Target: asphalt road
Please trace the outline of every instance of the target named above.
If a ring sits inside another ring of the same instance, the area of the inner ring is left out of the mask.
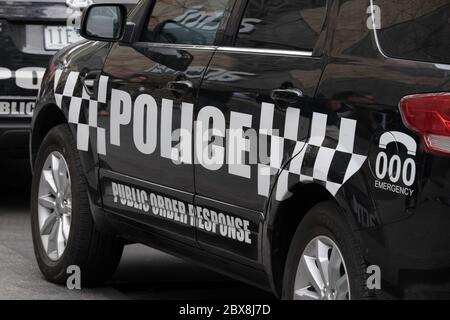
[[[208,300],[223,299],[244,300],[261,299],[266,300],[274,298],[268,293],[210,271],[193,264],[144,246],[135,244],[127,246],[118,269],[113,279],[102,287],[77,290],[69,290],[64,286],[48,283],[41,274],[35,261],[30,230],[29,211],[30,175],[26,161],[0,159],[0,299],[181,299],[204,299]]]

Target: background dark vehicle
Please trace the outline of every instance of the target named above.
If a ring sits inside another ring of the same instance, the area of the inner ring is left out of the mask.
[[[79,263],[87,276],[86,283],[95,284],[108,278],[114,271],[123,247],[121,240],[140,242],[197,262],[275,293],[278,297],[308,299],[425,298],[450,297],[450,180],[450,142],[449,25],[450,3],[446,0],[380,0],[280,1],[240,0],[234,1],[161,0],[156,2],[141,1],[117,40],[84,43],[59,52],[48,68],[33,120],[31,158],[35,171],[32,192],[32,225],[36,256],[42,272],[51,281],[64,283],[66,266]],[[224,127],[239,120],[243,127],[262,129],[259,134],[283,141],[282,160],[270,167],[275,173],[268,180],[258,180],[259,163],[244,170],[224,165],[212,168],[192,160],[175,165],[171,158],[168,128],[191,124],[190,118],[183,118],[190,109],[196,117],[211,111]],[[132,197],[142,191],[197,207],[193,224],[180,223],[143,211],[143,204]],[[206,230],[207,212],[224,212],[228,218],[220,225],[228,227],[237,220],[248,222],[245,241]],[[149,98],[156,116],[146,120],[157,122],[146,131],[148,139],[155,138],[155,146],[136,142],[143,134],[136,125],[145,117],[136,113],[135,100]],[[374,265],[381,271],[381,288],[369,288],[366,281]],[[60,177],[70,192],[67,199],[50,185]],[[110,8],[111,17],[120,22],[121,9]],[[61,224],[68,228],[61,239],[57,234]],[[54,168],[63,168],[63,174],[50,175]],[[102,38],[93,31],[91,40]],[[70,211],[71,223],[64,221]],[[211,18],[204,21],[191,16]]]
[[[36,97],[46,68],[52,55],[64,47],[78,41],[83,40],[75,29],[69,26],[74,22],[70,17],[76,17],[76,6],[82,8],[93,1],[87,0],[17,0],[13,1],[1,0],[0,5],[0,124],[0,154],[4,156],[26,157],[28,150],[28,145],[31,117],[34,109]],[[120,1],[132,7],[136,1]]]

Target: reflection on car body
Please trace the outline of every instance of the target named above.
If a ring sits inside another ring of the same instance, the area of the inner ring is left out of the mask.
[[[80,20],[81,10],[93,2],[89,0],[35,0],[29,1],[21,0],[9,1],[1,0],[0,5],[0,45],[2,49],[0,71],[0,154],[9,156],[22,157],[27,154],[31,118],[34,109],[36,97],[46,68],[53,54],[67,46],[83,40],[74,24]],[[124,1],[130,3],[129,8],[134,1]]]
[[[66,265],[81,264],[87,285],[106,281],[115,270],[123,249],[123,240],[144,243],[182,257],[193,259],[208,267],[272,291],[276,296],[287,299],[322,299],[411,298],[411,286],[425,286],[424,298],[450,293],[439,270],[450,270],[448,199],[449,137],[447,122],[450,99],[447,68],[436,68],[436,63],[447,65],[450,61],[442,46],[448,45],[448,36],[436,45],[434,36],[448,34],[449,3],[445,0],[423,5],[417,1],[372,1],[385,8],[414,10],[414,16],[390,16],[380,29],[367,28],[367,3],[357,0],[329,1],[187,0],[141,1],[126,21],[119,14],[109,21],[120,33],[119,39],[102,30],[86,35],[91,41],[61,51],[51,60],[33,118],[31,157],[35,172],[32,191],[33,240],[39,266],[49,281],[64,282]],[[419,33],[412,40],[404,38],[403,24],[418,27],[416,20],[433,25],[437,33]],[[381,271],[381,284],[369,287],[365,284],[371,269]],[[99,244],[107,256],[101,257],[90,252],[91,237],[101,237]],[[86,12],[86,19],[110,19],[89,15],[93,7]],[[77,246],[87,249],[72,255]],[[392,38],[399,43],[392,51]],[[107,5],[121,13],[120,6]],[[51,118],[52,126],[43,125]]]

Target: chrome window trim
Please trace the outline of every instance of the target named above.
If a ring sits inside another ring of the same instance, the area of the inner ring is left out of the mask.
[[[303,51],[289,50],[267,49],[248,48],[236,47],[219,47],[218,46],[217,51],[224,52],[246,53],[253,54],[251,53],[258,54],[263,54],[284,55],[295,56],[308,57],[312,57],[314,52],[310,51]]]
[[[237,53],[260,54],[287,55],[291,56],[312,57],[314,52],[310,51],[283,50],[275,49],[263,49],[253,48],[231,47],[222,46],[202,45],[179,44],[165,43],[159,43],[143,42],[152,47],[157,47],[179,49],[203,50],[212,51],[216,50],[219,52],[232,52]]]
[[[198,50],[202,50],[213,51],[217,49],[217,46],[207,45],[197,45],[183,44],[163,43],[142,42],[139,43],[146,43],[148,46],[153,47],[171,48],[176,49],[181,49],[181,50],[185,49]]]

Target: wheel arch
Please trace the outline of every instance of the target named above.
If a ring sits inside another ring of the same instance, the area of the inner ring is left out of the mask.
[[[104,233],[116,235],[117,231],[108,220],[102,206],[101,195],[95,190],[99,190],[99,183],[97,166],[98,160],[97,156],[92,152],[79,153],[81,163],[88,188],[88,193],[91,212],[93,219],[98,230]],[[35,114],[30,142],[30,154],[32,171],[41,145],[50,130],[59,125],[68,123],[67,119],[62,110],[52,103],[49,103],[39,108],[39,112]],[[71,134],[76,138],[76,134],[71,127],[70,130]]]
[[[291,188],[292,195],[287,199],[281,202],[275,201],[272,196],[268,204],[268,208],[264,225],[263,250],[263,259],[274,292],[281,297],[282,283],[287,255],[295,233],[298,227],[310,209],[319,203],[326,201],[333,201],[341,209],[340,213],[345,220],[349,223],[352,229],[357,229],[357,225],[352,214],[345,201],[334,196],[323,186],[317,183],[299,183]]]
[[[57,107],[57,104],[49,103],[41,108],[35,118],[33,122],[33,126],[30,139],[30,155],[31,165],[32,169],[33,169],[36,158],[39,148],[43,141],[45,137],[51,129],[58,125],[62,124],[67,123],[67,119],[61,109]]]

